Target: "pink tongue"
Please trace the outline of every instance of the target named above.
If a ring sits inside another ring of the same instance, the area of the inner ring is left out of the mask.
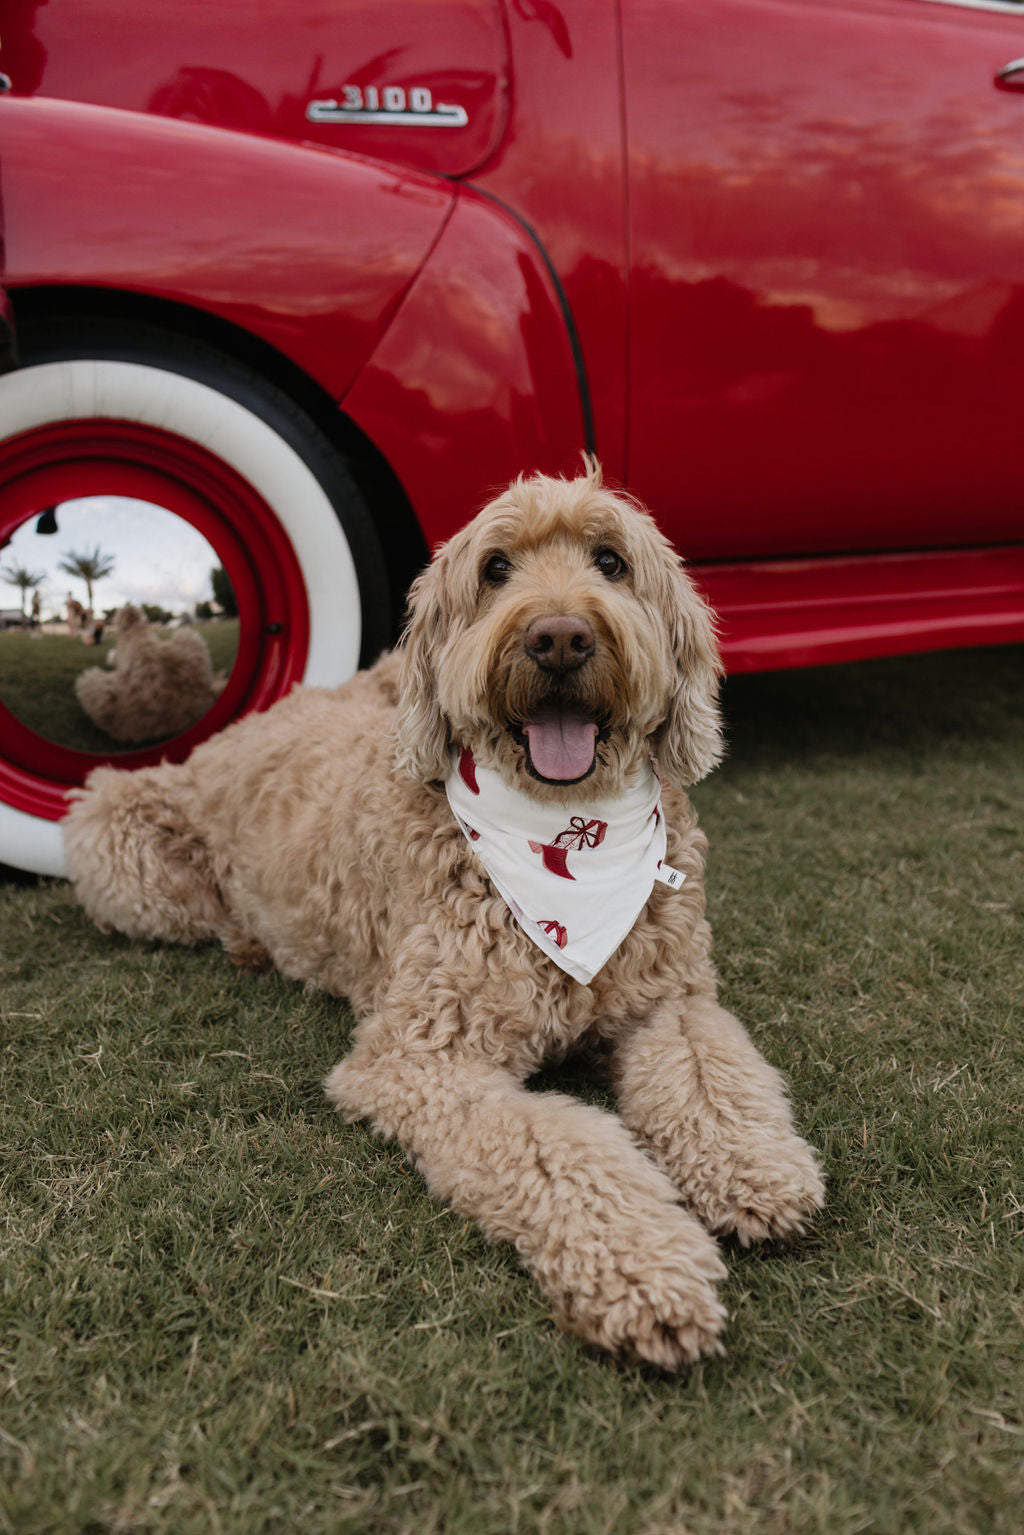
[[[581,778],[589,772],[593,762],[597,732],[597,723],[581,715],[554,709],[544,711],[525,723],[524,732],[528,739],[530,756],[534,769],[544,778],[559,781],[568,781]]]

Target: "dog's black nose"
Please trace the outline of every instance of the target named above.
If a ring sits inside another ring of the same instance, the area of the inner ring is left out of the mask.
[[[593,655],[596,644],[593,630],[584,618],[571,615],[546,615],[532,621],[524,635],[524,650],[544,670],[563,672],[579,668]]]

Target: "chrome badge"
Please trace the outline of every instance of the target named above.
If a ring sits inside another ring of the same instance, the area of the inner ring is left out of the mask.
[[[468,114],[463,106],[434,102],[431,91],[427,87],[417,86],[406,89],[400,86],[364,87],[345,85],[342,89],[342,100],[328,99],[310,101],[305,114],[309,122],[435,127],[462,127],[468,124]]]

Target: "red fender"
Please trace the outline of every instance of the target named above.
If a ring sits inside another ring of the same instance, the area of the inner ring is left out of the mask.
[[[1,151],[7,288],[56,284],[117,289],[176,301],[221,317],[269,342],[338,399],[371,353],[446,222],[455,196],[450,184],[435,178],[346,155],[139,113],[40,98],[7,98],[3,103]]]
[[[584,415],[585,378],[573,346],[571,318],[538,244],[524,225],[495,201],[460,186],[455,208],[432,254],[408,292],[384,337],[342,402],[345,411],[377,445],[402,482],[429,542],[448,537],[516,475],[535,471],[576,474],[588,436]]]

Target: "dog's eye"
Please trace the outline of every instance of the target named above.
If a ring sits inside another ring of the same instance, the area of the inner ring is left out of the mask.
[[[614,550],[607,548],[601,548],[594,554],[594,562],[596,566],[605,577],[611,580],[621,579],[627,573],[627,567],[624,560]]]
[[[502,554],[495,554],[489,558],[484,568],[484,580],[492,585],[500,585],[507,580],[513,569],[511,561]]]

